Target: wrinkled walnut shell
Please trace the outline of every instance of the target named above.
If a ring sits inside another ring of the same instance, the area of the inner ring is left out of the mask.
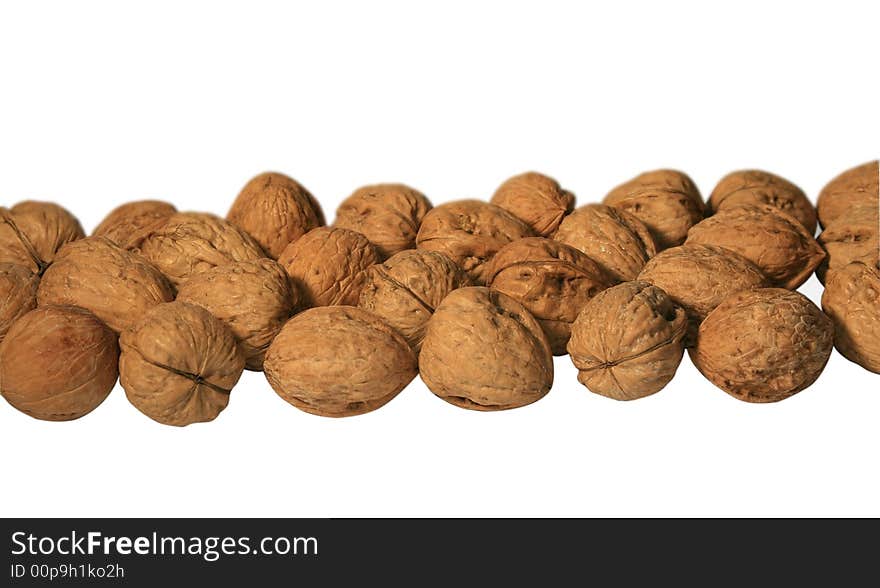
[[[845,215],[850,209],[868,206],[877,208],[880,204],[880,177],[880,162],[874,160],[843,172],[830,181],[820,192],[817,203],[818,216],[822,227],[827,227],[838,218]]]
[[[130,202],[117,207],[107,215],[93,232],[91,236],[100,236],[105,237],[124,249],[131,250],[139,247],[144,238],[152,232],[160,228],[178,210],[171,204],[163,201],[153,200],[143,200]]]
[[[65,209],[53,203],[32,201],[26,201],[17,204],[10,209],[0,208],[0,263],[15,263],[29,268],[33,272],[42,274],[53,260],[57,251],[66,243],[84,237],[84,232],[78,220]]]
[[[720,180],[710,196],[708,204],[713,213],[733,206],[748,205],[770,205],[790,215],[800,222],[811,235],[815,234],[817,223],[816,209],[799,187],[782,177],[771,173],[759,170],[741,170],[729,174]]]
[[[11,326],[22,316],[36,307],[36,295],[40,280],[39,276],[23,266],[9,263],[0,263],[0,343],[4,339]]]
[[[880,259],[880,208],[867,206],[849,210],[846,214],[837,218],[827,226],[819,236],[818,241],[827,254],[825,258],[816,270],[817,276],[824,285],[827,275],[854,262],[861,262],[868,265],[876,265]]]
[[[550,238],[556,231],[565,216],[574,211],[575,195],[562,188],[556,180],[536,172],[529,172],[509,178],[495,192],[491,199],[491,203],[505,209],[530,226],[536,235]]]
[[[870,371],[880,374],[880,270],[877,265],[869,265],[857,262],[836,270],[827,283],[822,298],[822,308],[835,324],[835,346],[843,356]]]

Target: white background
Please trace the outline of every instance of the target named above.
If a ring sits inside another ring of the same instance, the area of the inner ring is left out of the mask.
[[[321,199],[330,218],[338,202],[361,184],[382,181],[408,182],[439,202],[465,197],[489,197],[497,184],[514,173],[534,169],[551,174],[576,193],[581,203],[599,200],[610,187],[643,170],[672,165],[690,173],[706,195],[724,173],[742,167],[766,168],[798,182],[812,198],[839,171],[879,156],[877,11],[867,2],[833,4],[737,2],[724,9],[707,3],[449,2],[430,4],[406,2],[238,3],[20,3],[0,9],[0,204],[31,198],[55,200],[72,210],[90,231],[111,208],[127,199],[164,198],[185,209],[224,213],[247,178],[265,169],[284,171],[300,180]],[[814,387],[777,405],[750,405],[734,400],[704,380],[685,358],[673,383],[651,398],[623,404],[591,394],[578,384],[568,357],[556,358],[556,383],[547,398],[527,408],[492,414],[470,412],[445,404],[417,381],[387,406],[363,417],[335,420],[306,415],[276,397],[260,373],[245,373],[226,410],[215,422],[178,429],[155,424],[129,405],[120,387],[91,415],[70,423],[41,423],[0,404],[0,516],[411,516],[880,515],[880,378],[835,355]],[[802,290],[816,301],[822,292],[814,278]]]

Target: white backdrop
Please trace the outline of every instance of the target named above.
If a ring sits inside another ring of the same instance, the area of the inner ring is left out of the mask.
[[[879,155],[876,7],[843,1],[825,6],[741,1],[723,9],[703,2],[674,3],[480,2],[446,2],[429,5],[406,2],[241,3],[89,2],[26,3],[0,8],[0,204],[31,198],[55,200],[76,213],[88,230],[121,201],[150,197],[172,200],[180,209],[225,213],[240,187],[254,174],[271,168],[297,177],[321,200],[330,218],[339,201],[361,184],[383,181],[407,182],[439,202],[465,197],[488,197],[504,178],[532,168],[555,176],[583,202],[597,201],[614,185],[643,170],[672,165],[691,173],[705,195],[725,172],[744,167],[766,168],[798,182],[812,198],[834,174]],[[556,383],[546,399],[523,409],[491,414],[468,412],[438,400],[417,380],[388,406],[366,416],[335,420],[306,415],[276,397],[260,373],[245,373],[227,408],[215,422],[178,429],[155,424],[130,406],[119,386],[95,412],[76,422],[37,422],[0,403],[0,516],[430,516],[880,515],[880,378],[835,355],[814,387],[777,405],[750,405],[734,400],[704,380],[686,358],[671,385],[651,398],[623,404],[591,394],[578,384],[568,357],[556,358]],[[813,278],[802,290],[817,302],[822,289]]]

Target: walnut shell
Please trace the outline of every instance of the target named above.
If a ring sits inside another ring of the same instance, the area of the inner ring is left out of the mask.
[[[541,237],[532,237],[515,241],[505,246],[495,255],[488,271],[487,286],[503,293],[518,301],[535,317],[545,333],[554,355],[564,355],[571,331],[571,325],[587,302],[598,293],[612,285],[613,281],[596,262],[573,247],[560,242]]]
[[[634,280],[647,261],[655,255],[657,251],[653,238],[645,225],[631,214],[606,205],[590,204],[578,208],[564,219],[553,239],[576,248],[599,264],[605,272],[617,281],[627,281]]]
[[[8,263],[0,263],[0,305],[0,343],[4,339],[11,326],[22,316],[36,307],[36,295],[40,279],[38,275],[21,265]]]
[[[40,306],[51,305],[70,305],[84,308],[93,313],[115,331],[119,332],[131,327],[149,308],[174,299],[174,289],[160,271],[140,256],[121,248],[105,237],[89,237],[66,244],[58,253],[53,263],[46,271],[39,286],[37,299]]]
[[[688,323],[685,311],[674,303],[662,289],[643,281],[629,281],[601,292],[587,304],[573,324],[568,349],[572,361],[579,371],[578,381],[593,392],[617,400],[634,400],[654,394],[666,386],[673,377],[683,356],[683,343]]]
[[[213,268],[237,261],[251,260],[265,257],[264,252],[252,237],[237,227],[212,214],[189,212],[173,214],[162,226],[145,236],[139,248],[134,250],[142,255],[165,274],[176,288],[190,277]]]
[[[308,306],[353,305],[357,303],[366,278],[365,271],[374,264],[380,262],[379,255],[374,246],[360,233],[336,227],[318,227],[285,248],[278,261],[286,270],[302,297],[303,303]]]
[[[844,357],[875,373],[880,373],[880,270],[877,265],[870,265],[856,262],[847,265],[834,272],[826,285],[822,298],[822,308],[835,324],[835,346]]]
[[[722,210],[693,227],[689,233],[686,244],[704,244],[720,246],[735,251],[756,265],[773,285],[794,290],[805,282],[825,257],[825,253],[817,242],[796,219],[769,205],[743,206]]]
[[[658,170],[644,173],[615,188],[604,198],[603,203],[626,211],[632,214],[644,223],[650,231],[659,250],[679,245],[685,241],[690,228],[701,221],[705,214],[705,205],[695,184],[686,174],[673,170]]]
[[[379,184],[360,188],[340,204],[336,212],[335,226],[362,233],[374,245],[383,260],[401,251],[415,248],[417,234],[423,218],[432,207],[430,201],[420,192],[402,184]]]
[[[524,406],[539,400],[549,392],[553,381],[553,362],[550,347],[539,324],[522,305],[503,293],[483,287],[465,287],[453,291],[442,301],[429,321],[419,360],[421,379],[435,395],[456,406],[481,411],[503,410]]]
[[[880,212],[880,208],[868,206],[853,208],[827,225],[818,238],[819,243],[825,251],[827,255],[815,272],[821,282],[825,284],[828,274],[857,261],[870,265],[876,265],[880,259]]]
[[[440,205],[429,212],[424,218],[417,237],[417,248],[444,253],[467,272],[474,284],[484,285],[487,264],[498,250],[508,243],[521,238],[534,235],[532,229],[522,221],[504,209],[495,205],[475,200],[461,200]]]
[[[13,407],[37,419],[53,421],[66,421],[82,417],[100,405],[113,389],[117,378],[117,365],[119,350],[115,333],[91,313],[83,309],[67,306],[46,306],[30,311],[13,324],[0,346],[0,392]]]
[[[491,199],[491,203],[505,209],[530,226],[536,235],[550,238],[556,231],[565,216],[574,211],[575,195],[562,188],[556,180],[536,172],[529,172],[509,178],[495,192]]]
[[[30,268],[33,272],[42,274],[54,258],[57,251],[66,243],[84,237],[84,232],[78,220],[65,209],[53,203],[32,201],[24,201],[8,209],[0,207],[0,263],[15,263]]]
[[[832,222],[852,208],[868,206],[878,207],[880,198],[880,161],[874,160],[843,172],[830,181],[820,192],[817,203],[818,216],[822,227],[828,227]]]
[[[286,246],[316,227],[325,226],[325,220],[320,205],[311,193],[293,179],[283,174],[272,172],[265,172],[251,179],[243,188],[232,205],[226,217],[229,222],[251,235],[272,259],[277,259]]]
[[[144,238],[152,232],[160,228],[177,210],[172,204],[157,200],[143,200],[125,203],[111,211],[93,231],[92,236],[100,236],[105,237],[124,249],[131,250],[139,247]]]
[[[450,291],[471,284],[467,274],[444,254],[422,250],[407,250],[396,254],[383,263],[374,265],[367,270],[365,284],[360,295],[358,306],[378,316],[395,329],[400,332],[416,353],[420,351],[428,321],[436,308]]]
[[[238,380],[244,368],[244,358],[231,331],[218,319],[201,307],[187,303],[175,301],[156,306],[147,311],[133,329],[123,332],[120,338],[121,354],[119,363],[120,381],[128,399],[140,412],[163,425],[181,426],[214,420],[228,404],[231,390]]]
[[[191,278],[179,290],[177,300],[201,306],[227,325],[237,339],[246,361],[246,368],[252,370],[262,370],[265,353],[273,339],[293,313],[300,298],[283,267],[271,259],[266,258],[256,260],[242,261],[214,268]]]
[[[710,196],[708,204],[713,213],[733,206],[746,205],[770,205],[788,214],[798,220],[811,235],[815,234],[817,223],[817,216],[815,208],[801,189],[791,182],[780,176],[760,170],[741,170],[729,174],[720,180]]]
[[[314,415],[338,417],[359,415],[380,408],[401,392],[417,373],[416,359],[413,351],[400,334],[377,317],[364,310],[348,306],[333,306],[307,310],[291,319],[282,329],[269,348],[264,365],[267,379],[278,395],[297,408]]]
[[[710,313],[699,328],[697,346],[690,350],[691,359],[700,372],[718,387],[739,400],[758,403],[781,401],[806,388],[816,380],[826,364],[832,349],[833,337],[833,326],[829,318],[807,298],[800,293],[780,288],[764,288],[738,292],[727,298]]]
[[[685,309],[690,323],[685,345],[692,346],[696,340],[697,329],[706,316],[728,296],[742,290],[769,286],[768,280],[754,264],[734,251],[713,245],[688,244],[665,250],[649,261],[637,278],[663,289],[675,303]]]

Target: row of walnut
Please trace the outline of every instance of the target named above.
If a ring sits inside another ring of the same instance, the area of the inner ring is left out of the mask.
[[[756,169],[731,173],[720,181],[706,203],[688,175],[670,169],[644,173],[612,190],[601,203],[575,207],[575,197],[548,176],[529,172],[504,182],[489,202],[463,199],[434,207],[422,193],[400,184],[361,187],[340,205],[330,227],[317,200],[300,184],[281,173],[262,173],[244,186],[225,219],[210,214],[181,212],[165,201],[132,201],[112,211],[88,238],[75,217],[55,203],[25,201],[0,212],[0,391],[12,406],[37,419],[71,420],[89,413],[107,397],[118,379],[131,403],[154,421],[179,426],[212,420],[225,408],[243,369],[263,370],[274,391],[307,413],[345,417],[374,410],[398,395],[418,373],[433,393],[452,404],[480,411],[521,407],[543,397],[553,385],[553,355],[569,354],[583,385],[593,392],[625,401],[657,393],[672,379],[686,349],[697,368],[719,388],[744,401],[773,403],[812,385],[825,366],[834,344],[846,358],[880,374],[880,267],[878,263],[878,161],[841,173],[822,189],[816,208],[796,184]],[[825,285],[821,310],[795,290],[815,272]]]

